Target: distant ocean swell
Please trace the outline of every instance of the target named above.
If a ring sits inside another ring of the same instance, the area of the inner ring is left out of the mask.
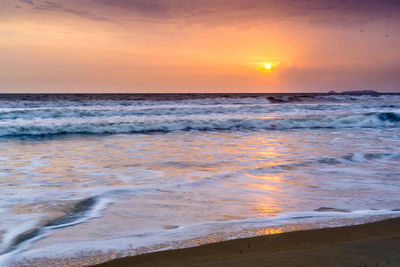
[[[272,130],[315,129],[369,128],[400,127],[400,113],[388,112],[370,112],[361,114],[334,115],[330,114],[324,115],[295,116],[281,117],[260,117],[232,116],[225,114],[222,116],[209,116],[205,115],[197,116],[150,116],[143,118],[133,116],[119,117],[120,116],[106,117],[59,118],[36,118],[27,120],[23,119],[5,120],[0,120],[0,136],[4,137],[38,135],[79,134],[97,134],[140,133],[144,134],[149,133],[162,133],[183,131],[218,131],[241,130],[245,131]]]
[[[247,102],[251,99],[253,102],[266,101],[270,103],[293,103],[316,102],[345,102],[371,101],[383,101],[397,99],[397,101],[400,97],[399,93],[366,93],[360,92],[358,93],[342,93],[338,94],[322,93],[288,93],[284,94],[276,93],[242,93],[232,94],[216,93],[172,94],[0,94],[0,107],[1,102],[14,105],[19,106],[23,106],[28,103],[32,105],[42,106],[44,102],[57,105],[61,102],[68,101],[72,103],[78,103],[83,101],[98,102],[104,102],[104,100],[111,102],[115,101],[128,103],[132,101],[149,102],[190,101],[194,102],[211,101],[218,103],[227,102]],[[19,103],[15,103],[16,99]]]
[[[5,120],[45,118],[74,118],[115,117],[120,117],[135,116],[139,117],[152,116],[190,116],[194,115],[245,114],[266,114],[288,112],[302,112],[347,111],[352,112],[356,109],[374,109],[371,111],[394,110],[400,109],[400,104],[375,104],[371,107],[365,104],[330,104],[292,105],[288,104],[278,105],[266,103],[260,103],[252,104],[248,103],[242,104],[183,104],[176,102],[174,104],[166,105],[157,105],[157,102],[152,105],[141,105],[138,103],[132,103],[129,105],[121,105],[121,103],[114,105],[102,105],[90,103],[90,105],[78,105],[47,107],[28,107],[0,108],[0,121]]]

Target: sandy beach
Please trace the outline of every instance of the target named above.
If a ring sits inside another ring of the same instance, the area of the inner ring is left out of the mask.
[[[396,218],[377,222],[360,225],[293,232],[249,238],[233,240],[189,248],[158,252],[113,260],[96,266],[110,267],[127,266],[257,266],[400,266],[400,218]]]

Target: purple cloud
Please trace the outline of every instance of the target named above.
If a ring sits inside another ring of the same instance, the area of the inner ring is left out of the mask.
[[[31,0],[18,0],[21,2],[31,5],[35,5],[35,3]]]
[[[50,0],[18,0],[21,2],[31,5],[33,9],[44,11],[57,11],[78,16],[97,21],[117,21],[141,19],[176,20],[183,20],[188,24],[192,23],[216,25],[268,20],[285,20],[295,18],[301,18],[307,20],[313,25],[328,26],[364,24],[382,18],[391,20],[400,19],[400,1],[396,0],[297,0],[221,0],[217,1],[213,0]]]

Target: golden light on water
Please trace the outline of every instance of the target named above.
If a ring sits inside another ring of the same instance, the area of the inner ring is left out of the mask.
[[[264,235],[279,234],[285,232],[283,228],[284,227],[265,227],[267,228],[262,228],[257,230],[256,234],[259,235]]]

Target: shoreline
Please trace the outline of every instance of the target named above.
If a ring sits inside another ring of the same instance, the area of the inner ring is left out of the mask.
[[[400,217],[392,219],[388,219],[376,222],[358,225],[310,230],[306,230],[231,240],[188,248],[168,250],[115,259],[108,262],[90,266],[103,267],[146,266],[278,266],[400,266]]]

